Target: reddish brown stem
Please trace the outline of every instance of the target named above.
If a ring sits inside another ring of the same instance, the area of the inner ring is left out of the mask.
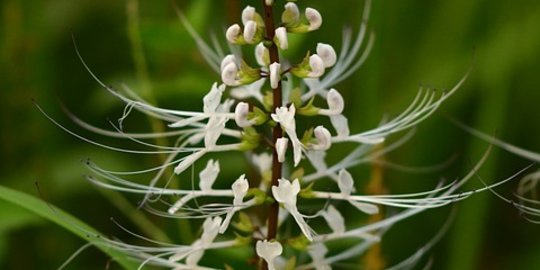
[[[273,41],[275,30],[275,26],[272,6],[267,6],[263,0],[264,12],[263,18],[265,23],[266,34],[265,39],[271,42],[271,46],[268,48],[270,60],[271,63],[279,63],[279,54],[277,46]],[[272,240],[277,238],[279,202],[274,202],[269,206],[268,215],[268,221],[267,225],[268,231],[267,236],[267,240]],[[282,165],[278,160],[278,155],[274,147],[273,154],[272,176],[271,181],[272,186],[278,186],[278,180],[281,176],[282,170]],[[282,97],[281,80],[275,89],[273,89],[273,111],[282,106]],[[281,137],[283,133],[280,125],[276,125],[273,129],[272,134],[274,146],[277,139]],[[266,270],[267,266],[264,261],[261,269]]]

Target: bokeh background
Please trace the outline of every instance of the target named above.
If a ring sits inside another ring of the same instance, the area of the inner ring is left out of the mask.
[[[201,105],[201,98],[219,76],[206,66],[195,44],[179,21],[170,1],[125,0],[113,1],[78,0],[2,0],[0,4],[1,11],[0,52],[0,136],[1,140],[0,184],[46,200],[72,214],[102,232],[129,241],[134,240],[110,221],[110,216],[139,233],[180,243],[188,241],[198,233],[197,225],[178,224],[137,212],[131,205],[137,201],[136,197],[123,197],[94,187],[84,180],[85,169],[80,161],[89,158],[112,169],[138,169],[157,164],[160,157],[127,155],[107,151],[83,142],[63,132],[44,117],[32,103],[32,98],[57,120],[82,135],[117,146],[134,146],[130,143],[100,137],[87,132],[73,124],[60,107],[64,105],[84,120],[101,127],[110,127],[108,122],[121,116],[123,104],[98,87],[77,58],[71,36],[75,36],[81,53],[96,74],[106,82],[117,86],[124,83],[164,107],[198,109]],[[429,189],[443,178],[452,180],[466,174],[489,145],[454,126],[445,115],[450,115],[469,125],[522,147],[540,152],[540,112],[540,2],[527,0],[506,1],[502,0],[374,0],[369,26],[378,39],[369,59],[357,73],[338,87],[346,98],[346,108],[353,130],[363,130],[375,126],[384,115],[397,115],[412,100],[420,84],[442,90],[452,88],[471,67],[470,77],[462,88],[442,107],[441,111],[419,126],[414,138],[402,148],[387,155],[386,160],[405,166],[429,166],[452,161],[438,171],[412,172],[382,167],[384,189],[390,192],[403,192]],[[540,226],[525,222],[514,208],[488,192],[445,209],[429,211],[395,226],[385,236],[380,253],[374,252],[368,260],[360,258],[338,265],[337,269],[377,269],[380,261],[389,266],[407,257],[432,238],[447,220],[452,208],[457,211],[450,229],[430,254],[434,269],[464,270],[471,269],[538,269],[540,265]],[[56,269],[85,241],[53,223],[19,206],[0,200],[0,269]],[[326,20],[322,29],[306,38],[293,40],[299,47],[288,53],[301,56],[319,40],[339,47],[344,25],[358,30],[364,1],[351,0],[325,1],[300,0],[300,6],[310,5],[319,9]],[[258,1],[181,0],[176,2],[204,38],[213,33],[220,37],[225,26],[238,20],[241,9],[247,4],[258,5]],[[500,181],[533,162],[495,148],[479,174],[486,182]],[[71,263],[67,269],[120,269],[99,250],[89,249]],[[234,156],[225,161],[225,176],[232,177],[247,169],[241,165],[241,156]],[[126,128],[133,131],[152,130],[146,118],[135,115],[126,122]],[[367,164],[354,170],[360,189],[366,187],[372,168]],[[511,198],[517,181],[496,190]],[[227,255],[215,253],[211,260],[221,262]],[[481,183],[474,179],[467,188],[482,187]]]

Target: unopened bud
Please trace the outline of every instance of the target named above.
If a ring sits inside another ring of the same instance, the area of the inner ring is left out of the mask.
[[[313,149],[326,151],[327,150],[331,147],[331,135],[329,131],[325,128],[322,126],[317,126],[314,130],[314,134],[317,140],[317,144],[313,146]]]
[[[242,127],[247,127],[252,125],[252,123],[248,120],[249,108],[249,104],[245,102],[239,102],[236,107],[235,110],[235,121],[238,126],[244,128]]]
[[[254,20],[256,13],[256,12],[255,8],[251,6],[248,6],[244,8],[244,9],[241,16],[243,25],[246,26],[249,21]]]
[[[318,43],[316,51],[317,51],[317,53],[322,59],[326,68],[333,66],[336,63],[337,59],[336,53],[332,46],[327,44],[322,43]]]
[[[329,109],[332,113],[333,114],[340,114],[343,112],[344,106],[344,100],[341,94],[336,90],[332,88],[328,93],[326,98]]]
[[[258,44],[255,49],[255,56],[257,63],[261,66],[268,66],[270,61],[269,56],[269,51],[265,46],[262,42]]]
[[[315,54],[309,57],[309,65],[311,70],[308,74],[308,77],[315,78],[321,77],[324,73],[325,72],[325,68],[324,63],[321,57]]]
[[[279,83],[281,75],[281,66],[280,64],[275,62],[276,63],[272,63],[269,68],[269,75],[271,88],[274,89],[278,88]]]
[[[224,67],[222,71],[221,76],[223,83],[229,86],[237,86],[240,84],[239,83],[237,79],[238,68],[235,63],[229,63]]]
[[[275,146],[278,157],[278,161],[281,163],[283,163],[285,161],[286,153],[288,145],[288,139],[284,137],[280,138],[279,137],[276,141]]]
[[[221,63],[220,67],[222,72],[225,68],[227,66],[232,63],[236,65],[236,57],[234,55],[230,54],[226,56],[225,56]]]
[[[238,24],[234,24],[227,29],[226,34],[226,38],[230,43],[235,44],[239,43],[239,40],[242,34],[242,32],[241,28]]]
[[[300,13],[298,7],[295,3],[290,2],[285,5],[285,9],[283,13],[282,14],[282,23],[286,25],[287,26],[295,26],[299,23],[300,19]]]
[[[251,20],[245,24],[243,36],[245,41],[250,44],[254,43],[255,36],[257,32],[257,24],[255,21]]]
[[[275,30],[275,41],[279,48],[283,50],[287,50],[288,48],[288,44],[287,29],[284,27],[280,27]]]
[[[313,31],[318,29],[321,27],[322,23],[322,17],[320,13],[315,9],[311,8],[306,8],[305,15],[310,24],[308,29],[309,31]]]

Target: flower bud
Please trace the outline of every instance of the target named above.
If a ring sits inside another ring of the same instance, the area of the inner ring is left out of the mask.
[[[227,29],[226,34],[226,38],[230,43],[234,44],[238,44],[240,39],[242,35],[242,31],[240,26],[238,24],[234,24]]]
[[[223,83],[229,86],[238,86],[239,84],[238,79],[237,81],[238,68],[236,64],[234,63],[229,63],[224,67],[222,71],[221,76]]]
[[[311,8],[306,8],[305,15],[307,19],[309,22],[309,27],[308,29],[309,31],[313,31],[319,29],[322,24],[322,17],[320,13],[315,9]]]
[[[225,56],[223,60],[222,59],[220,66],[222,72],[226,66],[231,63],[234,63],[236,66],[236,57],[232,54],[228,54],[230,55]]]
[[[272,63],[269,68],[269,75],[271,88],[274,89],[278,88],[279,83],[281,75],[281,66],[280,64],[275,62],[276,63]]]
[[[275,146],[278,157],[278,162],[282,163],[285,161],[287,148],[288,146],[288,139],[284,137],[280,138],[279,137],[276,141]]]
[[[245,102],[239,102],[236,107],[235,110],[235,121],[238,126],[243,128],[246,127],[250,126],[253,124],[248,120],[249,108],[249,104]]]
[[[273,5],[274,1],[275,0],[265,0],[266,7],[267,6],[269,6]]]
[[[250,44],[253,44],[255,40],[255,36],[257,32],[257,24],[255,21],[251,20],[245,24],[243,36],[245,41]]]
[[[317,126],[314,130],[314,134],[317,140],[317,144],[312,146],[314,150],[322,150],[324,151],[327,150],[331,147],[331,135],[329,131],[325,128],[322,126]]]
[[[308,74],[308,77],[315,78],[321,77],[324,73],[325,72],[325,68],[324,63],[320,56],[319,56],[315,54],[309,57],[309,65],[311,70]]]
[[[275,30],[275,38],[274,40],[280,49],[285,50],[289,49],[288,48],[288,44],[287,29],[284,27],[280,27]]]
[[[328,93],[326,98],[329,109],[332,113],[333,114],[340,114],[343,112],[344,106],[344,101],[342,95],[336,90],[332,88]]]
[[[266,262],[268,266],[268,270],[275,270],[274,262],[275,258],[279,256],[283,252],[283,248],[279,242],[269,242],[266,240],[258,240],[256,244],[256,254]]]
[[[336,53],[333,47],[330,45],[322,43],[318,43],[316,50],[318,55],[322,58],[325,67],[327,68],[332,66],[336,64],[337,58]]]
[[[270,64],[269,51],[266,47],[263,42],[262,42],[258,44],[255,49],[255,56],[257,63],[261,66],[267,66]]]
[[[300,13],[298,7],[295,3],[290,2],[285,5],[285,9],[283,13],[282,12],[282,17],[281,19],[283,24],[287,26],[296,26],[300,21]]]
[[[241,16],[243,25],[246,26],[249,21],[254,20],[256,13],[256,11],[254,7],[247,5],[244,9]]]

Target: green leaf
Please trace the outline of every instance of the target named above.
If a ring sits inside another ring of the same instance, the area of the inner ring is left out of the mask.
[[[27,210],[49,221],[53,222],[94,245],[112,258],[126,269],[136,269],[139,265],[123,253],[119,251],[99,244],[103,242],[98,238],[92,237],[88,237],[89,233],[98,235],[102,235],[98,231],[67,213],[34,197],[16,190],[11,189],[0,185],[0,200],[2,200]]]

